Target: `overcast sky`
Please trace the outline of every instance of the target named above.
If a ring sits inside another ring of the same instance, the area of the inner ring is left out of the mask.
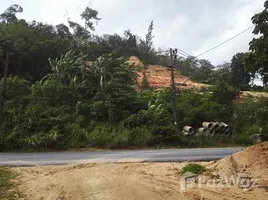
[[[197,55],[224,41],[246,29],[252,26],[251,18],[254,14],[263,10],[264,0],[164,0],[92,0],[92,7],[99,11],[99,16],[102,18],[95,30],[97,34],[110,33],[117,33],[122,34],[124,30],[131,29],[133,33],[144,36],[152,19],[155,23],[154,36],[155,34],[154,43],[156,48],[161,47],[169,48],[170,47],[178,47],[183,50],[192,55]],[[66,23],[66,10],[71,18],[78,21],[80,12],[88,5],[89,0],[0,0],[0,12],[2,12],[8,7],[13,4],[19,4],[24,8],[24,12],[18,16],[27,20],[32,20],[41,21],[56,25],[63,22]],[[200,58],[208,59],[215,65],[230,60],[235,53],[247,51],[249,42],[253,36],[250,31],[216,50]]]

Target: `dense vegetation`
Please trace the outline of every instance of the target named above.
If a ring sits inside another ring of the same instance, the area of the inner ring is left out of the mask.
[[[158,146],[163,145],[169,145],[185,147],[249,144],[249,136],[258,132],[261,127],[263,132],[268,132],[268,99],[252,100],[248,99],[241,103],[234,103],[239,90],[251,90],[255,89],[249,84],[252,76],[261,70],[247,70],[247,62],[243,53],[239,53],[234,56],[230,64],[226,64],[215,69],[208,60],[199,60],[193,57],[179,58],[175,64],[180,66],[180,72],[197,81],[213,84],[211,88],[201,91],[180,91],[176,99],[178,123],[175,127],[172,120],[171,97],[171,89],[154,90],[150,88],[145,78],[141,88],[135,89],[137,75],[126,61],[128,57],[134,55],[141,59],[145,64],[165,64],[165,54],[157,54],[153,46],[153,20],[144,39],[135,35],[129,30],[125,31],[123,36],[117,35],[111,35],[97,36],[93,34],[94,28],[94,22],[100,20],[97,11],[87,7],[81,16],[85,23],[84,27],[70,20],[68,26],[63,24],[54,26],[38,22],[27,22],[22,19],[17,19],[16,14],[24,10],[18,5],[13,5],[0,15],[0,61],[1,87],[1,108],[0,143],[1,150],[12,149],[58,149],[92,147],[117,148]],[[201,136],[191,138],[180,135],[181,129],[186,125],[190,125],[196,128],[200,127],[203,121],[223,121],[231,125],[234,133],[232,138],[213,138]]]

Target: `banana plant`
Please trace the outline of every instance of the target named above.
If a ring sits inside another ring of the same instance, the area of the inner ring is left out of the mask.
[[[148,104],[148,111],[152,113],[153,113],[158,116],[164,113],[165,111],[164,100],[164,96],[163,92],[159,91],[156,95],[156,96],[151,99]]]
[[[73,77],[72,78],[73,74],[72,72],[74,72],[78,73],[79,68],[81,68],[82,64],[82,58],[74,53],[73,51],[70,51],[65,54],[64,54],[59,58],[54,59],[56,60],[49,59],[49,64],[50,62],[52,72],[46,76],[41,80],[41,84],[42,83],[47,80],[50,79],[56,80],[59,83],[69,83]]]

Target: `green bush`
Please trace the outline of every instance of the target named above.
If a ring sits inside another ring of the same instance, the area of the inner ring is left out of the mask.
[[[151,120],[149,116],[147,111],[145,110],[140,110],[137,114],[133,114],[127,118],[122,122],[125,127],[129,128],[133,128],[149,125]]]
[[[231,106],[225,106],[218,103],[214,101],[212,95],[209,93],[198,93],[189,91],[185,91],[180,93],[178,97],[177,103],[178,121],[179,119],[178,125],[181,129],[186,125],[192,126],[196,129],[202,126],[203,121],[223,121],[227,123],[231,122],[231,118],[233,111]]]
[[[233,138],[233,142],[239,144],[243,145],[246,144],[246,145],[251,144],[252,141],[250,141],[249,137],[254,134],[259,134],[259,133],[266,135],[268,135],[268,100],[266,99],[253,100],[251,99],[246,99],[241,103],[236,105],[234,110],[234,114],[232,118],[232,126],[234,134]],[[260,133],[260,128],[262,130]]]
[[[151,145],[153,139],[151,133],[145,128],[137,128],[131,129],[131,130],[119,125],[120,126],[112,126],[109,124],[101,124],[97,126],[96,126],[92,132],[90,132],[89,137],[89,146],[94,147],[116,148],[140,147],[145,147]]]
[[[206,168],[205,167],[195,163],[190,163],[186,165],[186,167],[185,165],[181,171],[181,175],[185,174],[186,172],[190,172],[197,175],[201,174],[206,171]]]
[[[238,94],[238,91],[233,88],[233,87],[229,85],[225,82],[224,81],[220,81],[213,87],[212,88],[212,93],[213,91],[212,99],[217,103],[224,105],[232,105],[234,100]]]

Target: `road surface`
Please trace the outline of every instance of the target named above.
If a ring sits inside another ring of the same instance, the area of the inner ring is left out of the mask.
[[[206,161],[217,160],[225,157],[238,151],[242,150],[242,148],[205,148],[203,149],[174,149],[152,150],[134,150],[102,151],[80,152],[63,152],[35,153],[0,153],[0,166],[22,166],[45,165],[53,165],[74,164],[94,162],[98,163],[107,162],[160,162],[183,161]]]

